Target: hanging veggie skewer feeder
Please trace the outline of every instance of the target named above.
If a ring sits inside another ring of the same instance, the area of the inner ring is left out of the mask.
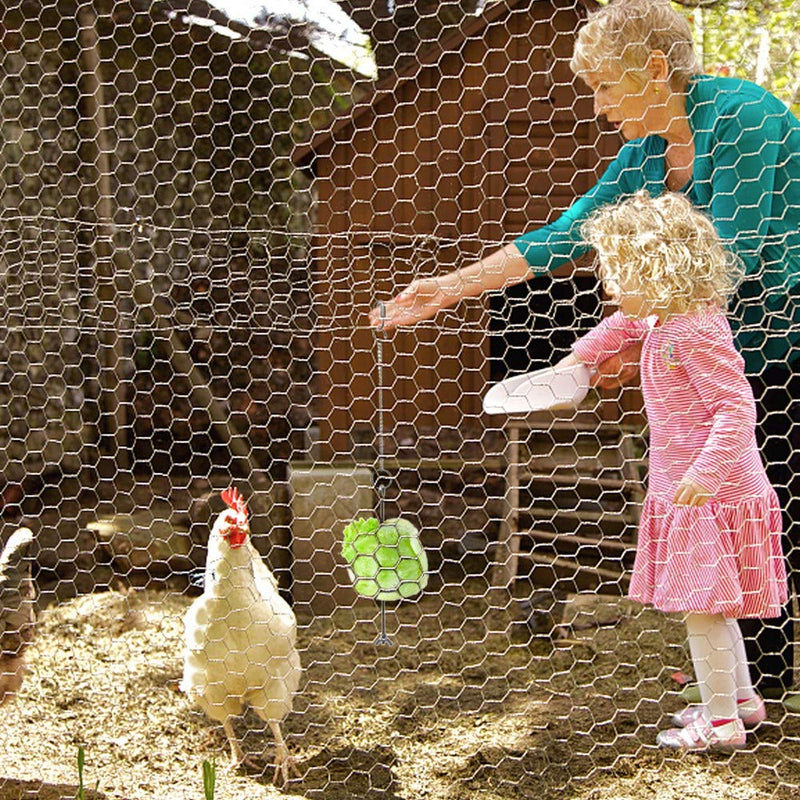
[[[377,462],[375,466],[375,488],[379,502],[379,518],[359,518],[345,526],[342,550],[355,591],[360,595],[381,602],[381,632],[375,643],[381,645],[392,645],[386,633],[386,602],[410,598],[420,593],[428,583],[428,562],[417,528],[407,521],[397,518],[379,522],[385,515],[385,501],[388,479],[385,469],[385,445],[383,387],[383,322],[385,318],[385,304],[380,303],[382,324],[376,335],[378,377],[378,423]]]

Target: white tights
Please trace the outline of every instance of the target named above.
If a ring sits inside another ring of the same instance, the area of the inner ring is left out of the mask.
[[[709,615],[691,612],[687,615],[686,620],[691,655],[703,702],[710,719],[733,719],[737,717],[737,700],[751,699],[755,693],[750,676],[742,635],[737,621],[718,614]]]

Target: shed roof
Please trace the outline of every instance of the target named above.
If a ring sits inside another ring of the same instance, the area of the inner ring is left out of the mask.
[[[524,4],[531,5],[531,0],[506,0],[492,5],[479,16],[463,22],[458,28],[424,53],[418,61],[413,61],[402,69],[392,73],[377,83],[371,92],[335,119],[327,129],[320,131],[307,143],[296,147],[292,153],[292,162],[299,167],[311,167],[318,151],[328,142],[335,139],[337,132],[352,125],[384,99],[392,95],[404,84],[419,74],[422,70],[435,64],[444,56],[459,51],[464,44],[490,25],[506,16]],[[582,6],[590,12],[600,7],[596,0],[533,0],[533,2],[549,2],[553,6],[567,9]]]

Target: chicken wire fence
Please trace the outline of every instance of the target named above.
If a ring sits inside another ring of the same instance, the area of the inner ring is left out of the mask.
[[[536,414],[484,414],[487,389],[507,378],[553,364],[602,317],[602,290],[587,258],[512,288],[460,304],[415,327],[390,332],[368,326],[367,314],[414,279],[467,263],[554,219],[601,176],[623,141],[594,111],[590,90],[568,69],[577,31],[596,4],[577,0],[351,3],[23,2],[3,4],[0,256],[3,328],[0,420],[3,538],[27,525],[38,616],[22,685],[7,684],[0,797],[74,797],[77,791],[104,798],[197,798],[202,788],[201,763],[215,761],[216,797],[432,798],[581,797],[794,797],[800,783],[800,721],[782,696],[768,700],[768,719],[737,754],[688,759],[655,749],[655,734],[685,702],[680,693],[692,674],[681,618],[627,600],[648,465],[648,433],[639,390],[590,391],[577,407]],[[381,603],[357,596],[347,562],[346,527],[357,519],[401,520],[375,546],[394,546],[420,533],[426,570],[417,545],[379,565],[387,573],[408,561],[409,598]],[[706,61],[707,70],[770,79],[790,104],[798,75],[791,20],[766,40],[773,62],[753,61],[753,41],[764,47],[765,18],[731,1],[744,32],[739,51]],[[256,570],[227,607],[191,605],[225,583],[229,561],[211,530],[229,515],[220,492],[237,486],[249,510],[224,524],[249,530],[252,545],[230,549]],[[229,724],[207,701],[204,714],[186,697],[184,617],[192,648],[210,655],[201,679],[232,700]],[[3,578],[4,637],[28,611],[25,577],[7,565]],[[4,672],[18,681],[20,645],[3,640]],[[699,41],[710,37],[711,11],[695,7],[691,24]],[[236,630],[249,644],[220,652],[226,628]],[[281,738],[297,767],[271,782],[273,765],[287,762]],[[790,5],[765,3],[763,13],[792,14]],[[204,612],[222,626],[201,631]]]

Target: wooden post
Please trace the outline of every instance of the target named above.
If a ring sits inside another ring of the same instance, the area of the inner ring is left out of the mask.
[[[182,345],[173,326],[153,307],[154,324],[161,331],[168,335],[170,346],[170,361],[179,373],[187,376],[192,386],[191,396],[199,406],[208,409],[214,431],[227,444],[245,476],[254,477],[260,469],[245,438],[238,434],[230,424],[223,407],[214,396],[188,353]]]
[[[505,507],[504,519],[501,525],[492,577],[492,585],[494,589],[505,589],[512,590],[517,575],[519,555],[519,471],[520,449],[520,426],[512,419],[506,425],[507,441],[504,449]]]
[[[77,11],[78,39],[81,48],[82,74],[82,95],[88,120],[94,135],[87,140],[94,141],[94,148],[83,148],[92,155],[87,165],[95,174],[97,227],[94,238],[95,270],[98,311],[96,318],[97,325],[100,395],[99,445],[101,454],[99,469],[101,479],[109,479],[120,468],[130,468],[131,461],[126,439],[126,394],[122,371],[125,355],[124,340],[120,333],[120,312],[117,288],[122,281],[131,281],[131,263],[127,251],[115,248],[113,240],[113,196],[111,158],[112,147],[108,136],[99,48],[94,10],[87,4],[79,4]]]

